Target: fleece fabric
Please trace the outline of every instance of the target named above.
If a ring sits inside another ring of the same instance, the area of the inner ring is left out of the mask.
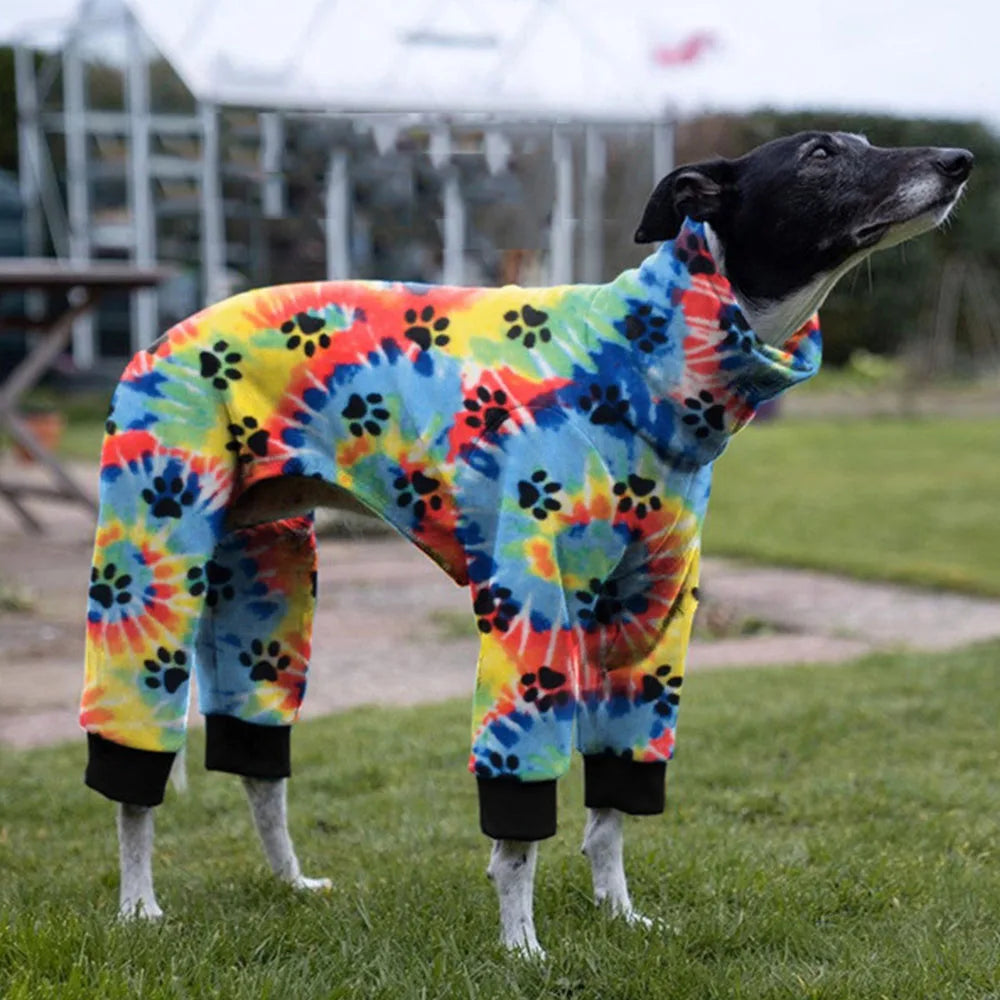
[[[608,284],[488,289],[367,282],[331,282],[273,287],[237,295],[181,323],[130,363],[113,398],[102,457],[100,515],[91,581],[82,725],[99,740],[154,754],[173,753],[183,744],[191,672],[197,670],[202,712],[257,726],[287,726],[296,718],[305,688],[314,595],[315,544],[309,519],[298,518],[227,534],[223,519],[234,500],[254,483],[277,476],[314,477],[341,488],[397,528],[469,590],[480,642],[469,767],[482,782],[548,783],[566,771],[573,743],[586,755],[635,764],[666,762],[673,751],[687,646],[697,599],[699,545],[714,460],[762,402],[816,373],[822,348],[815,317],[778,349],[755,337],[709,253],[701,226],[687,222],[678,237]]]

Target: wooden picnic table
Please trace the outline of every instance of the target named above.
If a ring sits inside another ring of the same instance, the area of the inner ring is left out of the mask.
[[[36,461],[46,468],[54,482],[54,486],[41,486],[12,479],[0,480],[0,495],[16,512],[29,530],[42,533],[42,525],[23,504],[22,498],[32,495],[82,504],[96,513],[97,502],[69,473],[55,455],[41,444],[24,421],[20,408],[21,399],[53,365],[69,344],[74,322],[95,307],[106,291],[132,291],[158,286],[168,275],[160,268],[135,266],[127,263],[105,262],[74,263],[50,258],[0,258],[0,296],[31,291],[67,294],[67,305],[61,313],[42,322],[21,316],[0,316],[0,335],[9,330],[30,330],[36,335],[25,357],[10,372],[0,372],[0,427]]]

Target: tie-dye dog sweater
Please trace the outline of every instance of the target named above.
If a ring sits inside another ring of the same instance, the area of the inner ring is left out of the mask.
[[[663,764],[672,756],[686,649],[697,598],[699,542],[714,460],[761,403],[815,373],[821,360],[818,324],[812,319],[779,349],[762,343],[750,329],[709,254],[701,227],[687,222],[678,237],[608,284],[536,288],[459,288],[358,281],[281,286],[240,294],[178,325],[129,365],[114,396],[102,458],[100,514],[91,589],[82,723],[91,735],[88,783],[116,799],[158,802],[169,761],[184,739],[189,677],[197,670],[202,711],[209,717],[210,759],[244,758],[215,766],[277,776],[288,766],[269,759],[267,729],[286,729],[299,712],[309,654],[315,551],[310,523],[302,518],[227,533],[226,510],[253,484],[272,477],[314,477],[345,491],[412,540],[470,592],[480,639],[470,767],[479,778],[485,830],[510,837],[509,813],[544,817],[514,824],[514,833],[539,837],[554,829],[554,780],[566,770],[573,741],[585,757],[589,803],[640,812],[662,809]]]

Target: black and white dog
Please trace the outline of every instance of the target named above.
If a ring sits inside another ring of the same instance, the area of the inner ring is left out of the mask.
[[[772,141],[737,159],[716,159],[677,168],[658,184],[646,207],[635,237],[640,244],[674,239],[686,218],[703,224],[714,266],[726,279],[750,329],[767,345],[781,345],[813,315],[840,277],[874,251],[897,244],[942,223],[960,196],[974,160],[967,150],[943,148],[878,148],[854,134],[810,132]],[[510,948],[540,955],[533,922],[532,901],[537,841],[496,840],[488,870],[499,895],[503,943]],[[592,864],[595,898],[631,923],[648,924],[631,906],[623,866],[622,813],[610,808],[591,808],[582,849]],[[153,842],[152,809],[124,804],[119,809],[121,880],[120,911],[123,916],[159,917],[151,873]],[[244,777],[254,819],[271,867],[277,876],[299,888],[323,888],[328,881],[303,877],[288,834],[285,803],[286,781]]]

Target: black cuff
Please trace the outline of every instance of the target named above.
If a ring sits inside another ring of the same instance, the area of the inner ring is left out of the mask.
[[[523,782],[511,777],[488,778],[477,777],[480,812],[480,826],[483,833],[494,839],[532,841],[546,839],[556,833],[556,780]]]
[[[666,762],[644,763],[612,755],[584,756],[585,805],[589,808],[614,808],[631,815],[650,815],[662,813],[665,807],[665,786]]]
[[[221,771],[248,777],[274,779],[290,777],[290,726],[259,725],[221,714],[208,714],[206,718],[206,741],[205,764],[207,770]]]
[[[87,732],[88,758],[85,774],[85,784],[113,801],[142,806],[156,806],[162,803],[167,781],[176,753],[141,750],[115,743],[95,733]]]

